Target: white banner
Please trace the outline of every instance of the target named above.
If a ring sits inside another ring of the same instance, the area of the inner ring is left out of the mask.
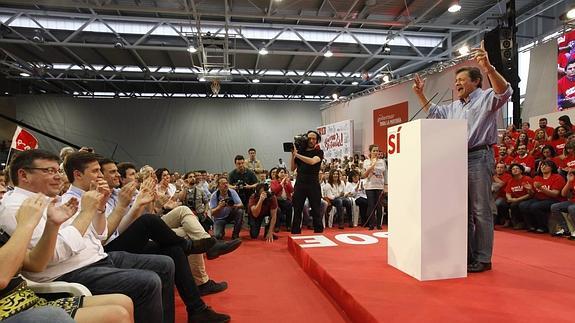
[[[332,158],[343,158],[344,156],[353,157],[353,120],[347,120],[322,126],[318,128],[318,132],[322,135],[322,140],[320,144],[321,148],[324,152],[324,157],[327,161],[331,161]]]

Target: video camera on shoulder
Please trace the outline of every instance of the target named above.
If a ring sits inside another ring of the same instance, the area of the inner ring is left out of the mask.
[[[283,148],[284,152],[292,152],[295,146],[296,149],[301,152],[306,150],[308,146],[308,138],[307,134],[302,134],[294,136],[294,140],[292,144],[292,142],[287,142],[283,143]]]

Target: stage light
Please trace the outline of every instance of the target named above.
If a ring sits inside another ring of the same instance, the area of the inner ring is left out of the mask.
[[[195,53],[197,52],[197,48],[193,45],[190,45],[187,49],[187,51],[191,53]]]
[[[452,13],[459,12],[461,9],[462,8],[460,4],[459,5],[459,1],[456,1],[452,3],[452,4],[448,9],[449,12]]]
[[[267,49],[264,47],[259,50],[259,54],[263,56],[268,54],[269,53]]]
[[[567,20],[568,19],[570,20],[575,18],[575,8],[571,9],[566,13]]]
[[[470,50],[468,46],[467,45],[463,45],[458,51],[460,55],[464,56],[469,54]]]
[[[252,80],[252,83],[258,83],[261,81],[257,78],[256,78]]]
[[[302,83],[306,85],[310,84],[311,82],[308,80],[303,80],[303,82]]]

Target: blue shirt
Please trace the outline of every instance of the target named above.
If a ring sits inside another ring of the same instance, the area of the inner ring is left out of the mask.
[[[511,96],[513,92],[511,88],[508,84],[504,93],[498,95],[491,88],[486,90],[479,88],[470,93],[468,102],[458,100],[446,105],[441,105],[431,104],[428,116],[429,119],[467,119],[468,144],[468,148],[471,148],[482,145],[491,145],[497,143],[497,112],[508,100]]]
[[[234,202],[234,204],[241,204],[242,202],[239,196],[236,191],[232,189],[228,189],[227,195],[218,194],[219,190],[217,190],[211,195],[210,204],[210,208],[212,209],[216,208],[219,202],[220,201],[229,196]],[[220,219],[225,218],[232,212],[232,207],[226,206],[213,218]]]

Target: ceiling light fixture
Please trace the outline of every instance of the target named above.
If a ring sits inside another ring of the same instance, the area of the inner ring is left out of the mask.
[[[461,6],[459,3],[459,1],[454,1],[450,7],[449,6],[448,11],[451,13],[455,13],[460,11],[462,7]]]
[[[197,52],[197,48],[192,44],[191,43],[187,49],[187,51],[191,53],[195,53]]]
[[[384,74],[382,78],[382,80],[385,84],[386,83],[390,81],[390,76],[388,74]]]
[[[30,74],[25,72],[23,72],[19,73],[20,76],[25,77],[30,77],[31,75]]]
[[[351,84],[355,86],[359,84],[359,82],[357,81],[353,81]]]
[[[470,50],[468,46],[467,45],[463,45],[458,51],[460,55],[464,56],[469,54]]]
[[[333,92],[332,97],[335,102],[336,99],[337,101],[339,97],[338,93],[334,93]]]
[[[252,80],[252,83],[258,83],[261,81],[257,78],[256,78]]]
[[[206,81],[205,77],[200,77],[198,80],[201,82],[205,82]]]
[[[259,50],[259,54],[263,56],[268,54],[269,53],[267,49],[264,47]]]
[[[390,47],[386,45],[383,50],[385,54],[386,53],[390,53],[391,52],[391,48]]]
[[[331,51],[329,45],[323,55],[325,56],[323,57],[331,57],[333,56],[333,52]]]
[[[575,18],[575,8],[571,9],[566,13],[567,20],[568,19],[570,20]]]
[[[310,84],[311,82],[308,80],[303,80],[303,82],[302,83],[306,85]]]

